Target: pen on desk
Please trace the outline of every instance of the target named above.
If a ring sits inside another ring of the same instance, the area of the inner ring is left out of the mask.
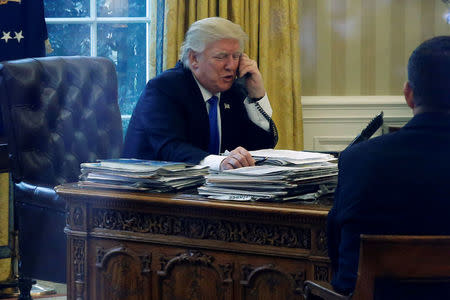
[[[261,165],[268,160],[269,157],[254,157],[255,161],[255,166],[257,165]],[[227,150],[226,150],[220,155],[227,156],[228,156],[231,152]]]
[[[263,157],[265,158],[261,158],[255,159],[255,165],[262,165],[266,160],[267,162],[268,157]]]

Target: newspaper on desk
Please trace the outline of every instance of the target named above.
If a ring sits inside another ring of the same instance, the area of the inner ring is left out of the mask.
[[[224,200],[249,201],[257,200],[272,201],[311,200],[322,194],[324,190],[332,192],[337,183],[337,167],[336,158],[328,154],[286,150],[263,149],[265,150],[249,151],[255,159],[260,162],[257,166],[241,168],[210,173],[206,178],[206,183],[198,189],[199,194],[213,199]]]

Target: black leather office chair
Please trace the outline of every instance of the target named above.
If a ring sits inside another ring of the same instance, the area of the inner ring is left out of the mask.
[[[114,65],[109,59],[92,57],[47,57],[49,58],[26,59],[0,63],[0,100],[7,139],[12,178],[14,183],[15,225],[19,233],[20,275],[37,279],[66,283],[66,238],[64,233],[65,221],[65,202],[54,193],[53,186],[64,183],[77,181],[80,173],[80,163],[94,161],[98,159],[120,157],[122,145],[122,129],[120,112],[118,107],[117,78]]]

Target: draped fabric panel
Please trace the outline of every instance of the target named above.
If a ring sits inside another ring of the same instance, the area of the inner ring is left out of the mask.
[[[11,234],[9,231],[10,227],[9,220],[9,173],[0,171],[0,247],[6,247],[10,246],[8,242],[9,236]],[[0,260],[0,281],[3,281],[9,279],[11,272],[11,258],[4,258]]]
[[[249,40],[245,47],[245,52],[258,63],[273,110],[273,118],[278,127],[279,137],[277,148],[299,150],[303,148],[302,112],[301,103],[300,68],[299,2],[295,0],[266,1],[262,0],[166,0],[165,4],[164,45],[164,69],[172,68],[178,59],[185,32],[194,21],[208,17],[215,16],[226,18],[242,26],[243,30],[249,35]]]
[[[30,57],[41,57],[46,55],[46,41],[48,37],[47,29],[44,16],[44,4],[43,0],[33,0],[31,1],[0,1],[0,33],[2,37],[0,39],[0,61],[12,60]]]

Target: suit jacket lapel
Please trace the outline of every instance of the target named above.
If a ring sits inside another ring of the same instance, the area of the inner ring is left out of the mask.
[[[192,123],[193,131],[198,135],[198,139],[202,144],[201,148],[207,151],[209,140],[209,119],[208,114],[204,100],[201,92],[199,87],[194,78],[192,72],[188,69],[184,68],[185,75],[187,84],[187,89],[186,93],[187,97],[186,101],[188,106],[187,110],[192,113]]]

